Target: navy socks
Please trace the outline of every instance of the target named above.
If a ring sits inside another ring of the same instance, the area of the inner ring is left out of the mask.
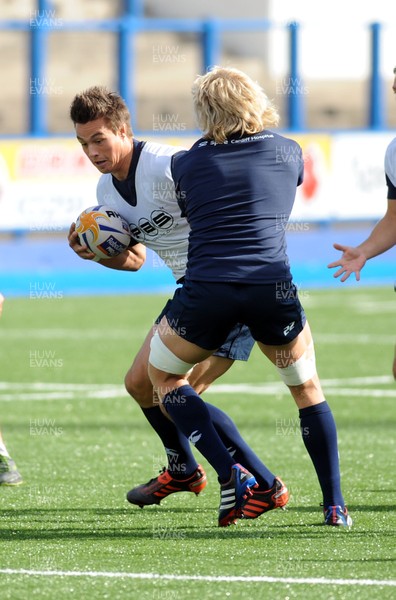
[[[218,408],[206,402],[207,407],[213,424],[226,448],[236,462],[242,465],[254,475],[261,488],[266,491],[274,485],[275,476],[260,460],[241,436],[235,424],[228,415]]]
[[[160,438],[164,446],[168,460],[168,469],[174,477],[183,479],[186,478],[194,472],[198,465],[194,456],[191,451],[190,445],[187,439],[178,429],[173,422],[168,419],[162,412],[159,406],[155,406],[148,408],[142,408],[144,415]]]
[[[235,463],[239,463],[255,475],[257,481],[263,490],[268,490],[273,486],[275,475],[261,461],[241,436],[234,422],[224,411],[208,403],[204,403],[208,410],[210,419],[222,442]],[[197,469],[197,462],[191,451],[190,445],[185,435],[176,427],[174,423],[164,416],[159,407],[142,408],[143,413],[162,441],[168,458],[168,469],[174,477],[186,478]]]
[[[195,445],[217,472],[221,483],[229,480],[231,466],[236,463],[240,463],[254,474],[260,486],[266,490],[272,487],[275,476],[260,460],[243,439],[233,421],[222,411],[216,407],[203,401],[190,386],[186,385],[169,393],[164,399],[164,405],[174,423],[165,417],[158,406],[142,410],[148,420],[161,439],[168,457],[168,468],[174,477],[186,478],[197,469],[197,463],[190,447],[189,442]],[[344,507],[344,500],[341,490],[336,425],[330,408],[326,401],[316,405],[301,409],[299,413],[302,438],[314,466],[322,492],[324,506],[337,505]]]
[[[307,407],[299,410],[300,422],[302,437],[307,450],[315,468],[323,495],[323,500],[324,508],[333,505],[339,505],[344,507],[344,499],[341,491],[340,482],[339,459],[338,454],[336,425],[330,408],[326,401],[322,403]]]
[[[164,407],[176,425],[191,443],[195,445],[200,452],[208,461],[216,471],[220,482],[222,483],[227,482],[230,478],[232,467],[236,462],[229,453],[218,434],[212,422],[210,414],[205,402],[200,397],[190,385],[184,385],[166,394],[163,400]]]

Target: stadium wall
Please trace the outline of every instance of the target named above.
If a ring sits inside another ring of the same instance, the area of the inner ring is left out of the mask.
[[[175,286],[171,273],[155,253],[149,251],[145,265],[138,273],[119,272],[104,268],[96,263],[81,260],[69,249],[66,231],[82,210],[96,203],[95,189],[99,174],[87,159],[73,138],[26,139],[0,140],[0,291],[7,296],[23,296],[33,299],[60,299],[63,295],[167,292]],[[346,286],[333,278],[326,265],[340,255],[332,247],[333,243],[356,245],[366,238],[375,221],[386,211],[386,191],[383,162],[385,148],[395,134],[389,133],[333,133],[292,135],[303,147],[305,166],[305,180],[298,192],[291,222],[285,223],[280,214],[279,225],[285,229],[294,278],[300,290],[315,287]],[[369,262],[359,284],[351,279],[346,285],[393,285],[396,248]],[[167,135],[151,138],[167,143],[189,147],[193,138]],[[285,155],[280,145],[279,160],[296,160],[295,156]]]
[[[20,140],[0,141],[0,232],[51,233],[68,229],[70,224],[82,210],[96,203],[95,189],[99,174],[82,152],[75,140],[70,138],[27,138]],[[386,147],[394,136],[391,132],[383,133],[307,133],[293,136],[303,148],[305,167],[305,180],[298,192],[292,218],[294,222],[326,223],[341,221],[359,221],[376,220],[384,214],[386,207],[386,194],[383,159]],[[189,148],[194,139],[166,136],[151,139]],[[285,153],[284,148],[279,145],[278,161],[292,161],[300,159]]]

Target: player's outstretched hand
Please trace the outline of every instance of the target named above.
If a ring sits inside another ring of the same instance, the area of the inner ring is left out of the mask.
[[[80,244],[79,238],[77,233],[75,230],[75,223],[73,222],[70,227],[68,235],[68,239],[69,245],[76,254],[81,258],[87,260],[93,260],[96,255],[88,250],[87,246]]]
[[[336,278],[342,276],[340,281],[342,282],[346,281],[351,274],[355,272],[356,281],[360,281],[360,272],[367,260],[365,256],[361,250],[355,247],[344,246],[336,243],[332,246],[343,253],[340,259],[329,264],[327,268],[333,268],[340,267],[333,275]]]

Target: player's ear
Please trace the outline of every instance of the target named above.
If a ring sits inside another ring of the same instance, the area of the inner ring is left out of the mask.
[[[126,125],[124,122],[120,127],[119,129],[119,133],[121,138],[125,138],[127,135],[127,130]]]

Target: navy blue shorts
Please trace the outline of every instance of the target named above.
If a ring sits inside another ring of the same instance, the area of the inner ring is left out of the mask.
[[[207,350],[220,348],[233,328],[239,323],[245,324],[249,329],[254,339],[268,345],[283,345],[292,341],[303,330],[306,320],[303,308],[298,298],[297,289],[291,280],[265,284],[245,284],[222,282],[185,281],[182,287],[177,289],[166,313],[169,324],[181,337]]]
[[[239,323],[237,323],[229,332],[226,339],[214,353],[215,356],[217,356],[234,360],[244,361],[248,360],[255,342],[248,327]],[[158,324],[165,314],[166,316],[173,300],[169,300],[155,322]]]

